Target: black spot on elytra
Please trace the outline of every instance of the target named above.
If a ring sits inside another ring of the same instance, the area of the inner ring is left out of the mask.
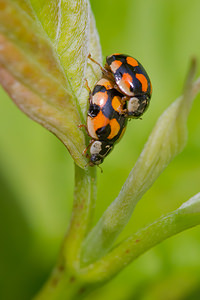
[[[107,125],[102,127],[96,130],[96,133],[99,139],[101,140],[105,140],[109,135],[111,131],[111,128],[109,124]]]
[[[106,90],[106,88],[104,86],[100,85],[96,85],[93,90],[92,95],[94,95],[99,92],[105,92]]]
[[[100,106],[99,106],[95,104],[93,104],[91,103],[89,107],[88,114],[91,118],[93,118],[97,116],[100,110]]]

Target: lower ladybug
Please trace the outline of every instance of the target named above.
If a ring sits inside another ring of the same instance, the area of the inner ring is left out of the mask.
[[[103,78],[97,82],[92,92],[89,97],[89,106],[87,118],[87,128],[88,134],[91,138],[89,145],[85,150],[85,153],[89,149],[90,154],[88,155],[90,160],[89,163],[90,166],[98,165],[102,163],[104,159],[110,152],[113,148],[115,143],[118,142],[123,135],[124,134],[127,122],[127,118],[124,116],[123,111],[126,110],[126,103],[123,102],[121,98],[122,97],[121,93],[114,88],[113,82],[105,78]]]
[[[103,76],[114,82],[116,88],[123,96],[123,101],[127,101],[127,111],[126,116],[130,118],[139,118],[146,110],[149,104],[151,98],[152,92],[152,87],[150,79],[147,73],[142,65],[139,61],[132,57],[128,55],[120,54],[114,54],[106,57],[106,63],[103,69],[98,62],[92,59],[90,55],[88,56],[91,60],[99,65],[103,73]]]

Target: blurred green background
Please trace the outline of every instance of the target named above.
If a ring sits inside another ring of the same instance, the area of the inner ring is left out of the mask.
[[[72,205],[73,189],[73,162],[65,147],[50,133],[29,119],[16,107],[2,89],[0,95],[0,232],[1,239],[0,252],[0,299],[29,299],[37,291],[48,275],[55,261],[64,234],[68,224]],[[126,134],[111,155],[107,157],[103,165],[103,175],[98,169],[98,196],[95,220],[99,218],[108,205],[114,200],[140,153],[157,119],[164,109],[181,94],[191,57],[195,56],[200,61],[200,0],[167,0],[134,1],[130,0],[90,0],[99,33],[104,57],[115,52],[130,54],[142,62],[150,76],[153,87],[153,95],[150,107],[142,120],[134,120],[128,123]],[[107,285],[88,296],[87,300],[113,299],[118,300],[196,300],[200,299],[200,227],[196,227],[170,239],[159,245],[135,261]],[[192,196],[200,191],[200,96],[198,96],[192,108],[188,122],[189,133],[187,146],[181,154],[173,161],[139,203],[130,222],[120,238],[124,237],[164,214],[175,209]],[[197,73],[200,77],[200,63],[199,62]]]

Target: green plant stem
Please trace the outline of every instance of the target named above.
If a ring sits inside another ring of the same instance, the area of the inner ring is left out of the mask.
[[[83,271],[88,282],[104,282],[109,280],[119,272],[127,265],[131,262],[154,246],[158,244],[168,238],[185,230],[200,224],[200,193],[199,193],[181,206],[181,207],[174,211],[160,218],[153,223],[134,234],[123,241],[112,250],[105,256],[98,261],[90,265],[83,270]]]
[[[51,277],[44,286],[42,290],[39,293],[34,299],[35,300],[81,300],[87,290],[88,286],[86,285],[79,279],[73,274],[68,273],[64,272],[60,272],[60,276],[58,276],[58,269],[56,273],[56,270]]]
[[[96,198],[96,169],[95,167],[84,170],[79,167],[75,164],[75,179],[74,200],[71,220],[67,235],[64,241],[62,252],[64,256],[66,264],[66,267],[74,269],[79,269],[80,254],[82,243],[91,226],[91,222],[93,218]]]
[[[57,299],[80,299],[88,287],[81,275],[80,270],[80,253],[83,240],[85,236],[90,228],[92,219],[94,214],[94,210],[96,197],[96,168],[91,168],[84,170],[75,165],[75,179],[74,200],[71,221],[65,238],[63,244],[58,262],[50,277],[42,289],[34,299],[41,300],[46,299],[50,300]]]

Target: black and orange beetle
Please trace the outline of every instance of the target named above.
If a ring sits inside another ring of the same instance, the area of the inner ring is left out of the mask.
[[[150,79],[147,73],[142,65],[139,61],[132,57],[128,55],[120,54],[113,54],[106,57],[106,63],[103,69],[99,63],[92,59],[90,55],[88,56],[91,60],[99,65],[103,73],[103,77],[107,78],[115,83],[115,87],[122,95],[122,101],[127,101],[127,111],[122,112],[129,118],[137,118],[141,117],[146,110],[149,104],[151,98],[152,92],[152,87]]]

